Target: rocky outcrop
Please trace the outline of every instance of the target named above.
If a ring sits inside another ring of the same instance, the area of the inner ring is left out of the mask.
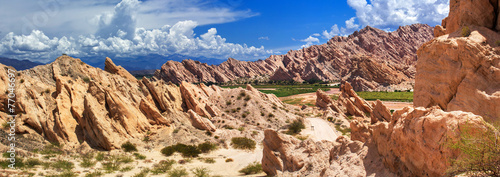
[[[292,50],[284,55],[273,55],[266,59],[253,62],[239,61],[231,58],[219,65],[209,65],[191,60],[185,60],[181,62],[168,61],[154,74],[157,78],[179,84],[183,81],[195,83],[204,82],[226,82],[241,78],[249,78],[262,75],[267,75],[273,80],[288,80],[303,81],[318,80],[329,81],[347,79],[351,82],[356,84],[354,89],[358,91],[363,90],[387,90],[389,85],[397,84],[400,90],[411,89],[411,84],[415,75],[416,53],[419,46],[433,37],[433,28],[427,25],[417,24],[401,27],[397,30],[389,33],[372,27],[367,27],[346,37],[337,36],[331,39],[325,44],[313,46],[298,50]]]
[[[316,106],[321,107],[319,108],[325,109],[329,108],[338,113],[342,113],[346,116],[357,116],[363,118],[372,113],[373,109],[371,105],[367,103],[364,99],[360,98],[353,89],[353,87],[347,82],[343,82],[341,86],[341,93],[339,96],[338,100],[333,100],[323,91],[318,89],[316,93],[317,98],[316,99]]]
[[[167,110],[178,111],[181,107],[180,91],[174,92],[163,88],[169,86],[156,87],[162,91],[160,95],[158,90],[154,99],[152,93],[143,83],[138,81],[122,68],[113,64],[112,60],[107,58],[105,64],[106,71],[88,65],[79,60],[66,56],[60,56],[53,63],[18,72],[16,76],[16,101],[18,124],[17,129],[18,133],[35,133],[39,134],[52,143],[64,144],[66,148],[72,148],[79,147],[83,142],[94,148],[99,148],[109,150],[117,148],[128,138],[141,138],[143,134],[155,126],[167,126],[171,123],[161,113]],[[166,99],[161,94],[177,95]],[[6,72],[0,73],[0,78],[4,78]],[[156,81],[147,84],[155,85]],[[7,88],[1,88],[3,92]]]
[[[334,142],[326,141],[314,142],[310,140],[301,141],[291,136],[280,134],[272,130],[266,130],[264,134],[262,167],[264,172],[269,176],[319,176],[323,177],[332,176],[394,176],[396,175],[385,169],[382,160],[378,155],[376,151],[370,150],[364,143],[357,141],[352,141],[345,137],[341,136]]]
[[[450,147],[445,144],[456,140],[459,135],[463,132],[466,124],[478,130],[487,128],[482,118],[473,114],[459,111],[449,112],[445,112],[435,107],[431,108],[413,108],[407,108],[395,112],[392,122],[380,122],[371,126],[372,132],[372,140],[376,145],[378,152],[382,157],[387,168],[401,176],[444,176],[450,164],[446,159],[454,159],[458,157],[458,151],[450,149]]]
[[[495,42],[500,40],[499,34],[487,28],[470,26],[471,34],[467,37],[461,37],[461,30],[457,31],[448,35],[444,35],[434,39],[421,47],[418,52],[418,60],[414,99],[414,105],[425,107],[439,106],[442,110],[451,111],[460,110],[474,113],[482,116],[487,120],[499,121],[500,116],[500,77],[500,50]]]
[[[203,84],[196,86],[186,82],[182,82],[180,86],[180,91],[185,104],[188,110],[192,110],[200,116],[204,116],[210,118],[216,116],[220,116],[221,112],[208,97],[213,96],[215,97],[220,96],[220,91],[215,87],[208,87]]]
[[[500,5],[497,0],[450,0],[450,11],[448,16],[442,22],[442,28],[440,25],[438,28],[440,32],[436,37],[441,35],[448,34],[452,33],[460,29],[465,26],[476,26],[487,27],[485,28],[500,30],[500,25],[497,18],[500,13],[498,11]]]
[[[373,124],[379,121],[381,121],[390,122],[392,118],[392,115],[389,109],[379,100],[378,100],[374,103],[373,110],[373,111],[371,115],[371,123]]]
[[[116,66],[112,60],[110,58],[106,57],[105,62],[105,68],[104,66],[105,71],[109,72],[110,73],[119,75],[128,79],[131,81],[136,81],[137,79],[126,70],[122,67],[120,66]]]
[[[191,109],[188,112],[190,116],[190,120],[193,126],[196,128],[203,130],[212,131],[212,132],[216,130],[215,126],[213,124],[209,119],[205,118],[204,118],[200,116],[195,112]]]

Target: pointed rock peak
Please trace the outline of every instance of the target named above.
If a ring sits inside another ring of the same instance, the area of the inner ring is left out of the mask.
[[[110,73],[119,75],[132,81],[137,81],[137,79],[126,70],[120,66],[116,66],[112,60],[108,57],[106,57],[105,61],[105,65],[104,70]]]
[[[116,66],[112,60],[108,57],[106,57],[105,62],[105,71],[107,71],[111,73],[116,74],[119,70],[118,66]]]

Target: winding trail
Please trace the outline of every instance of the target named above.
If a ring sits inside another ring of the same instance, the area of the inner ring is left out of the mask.
[[[309,135],[312,140],[317,141],[326,140],[334,142],[337,138],[338,136],[337,134],[328,123],[327,121],[319,118],[306,118],[305,121],[306,129],[302,130],[304,135]]]

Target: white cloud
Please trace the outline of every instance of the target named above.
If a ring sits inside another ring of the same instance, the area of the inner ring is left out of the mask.
[[[369,4],[366,0],[347,0],[347,2],[352,8],[356,10],[356,16],[359,22],[363,26],[369,25],[380,28],[396,28],[403,25],[408,25],[416,23],[439,24],[443,18],[447,17],[449,10],[449,0],[406,0],[402,1],[388,0],[371,0]]]
[[[105,12],[97,16],[96,20],[99,24],[95,34],[80,35],[76,38],[64,36],[60,38],[56,37],[50,38],[40,30],[34,30],[28,35],[16,35],[12,31],[0,40],[0,54],[4,56],[19,59],[27,59],[35,61],[47,62],[64,53],[75,56],[82,57],[102,56],[117,57],[145,56],[151,54],[156,54],[166,56],[176,54],[195,57],[222,58],[234,57],[240,59],[249,59],[264,58],[273,52],[265,50],[263,46],[257,47],[231,43],[226,42],[226,39],[217,34],[217,30],[213,27],[205,33],[198,36],[194,33],[194,29],[201,24],[191,20],[180,21],[172,25],[165,25],[160,28],[151,29],[143,28],[137,28],[136,12],[141,2],[134,0],[124,0],[115,7],[114,12]]]
[[[314,44],[312,43],[319,43],[319,39],[315,37],[311,36],[310,36],[307,38],[299,41],[304,42],[306,42],[306,44],[302,45],[301,48],[305,48],[310,46]]]
[[[114,13],[116,5],[122,0],[108,0],[104,1],[98,0],[18,0],[16,1],[2,1],[0,8],[0,15],[2,19],[0,26],[3,35],[9,32],[13,32],[19,34],[29,35],[32,30],[39,30],[50,36],[60,37],[65,36],[75,36],[95,33],[99,25],[100,20],[108,17]],[[150,0],[146,1],[141,1],[140,6],[137,7],[135,16],[138,20],[136,26],[148,29],[161,28],[164,24],[173,25],[179,21],[191,20],[196,21],[201,25],[220,24],[234,21],[259,15],[260,14],[247,10],[237,10],[242,1],[231,0],[226,3],[222,2],[199,0]],[[129,3],[134,1],[124,1],[124,3]],[[108,18],[106,23],[110,22],[111,18]],[[123,28],[122,31],[127,32]]]
[[[269,37],[267,36],[263,37],[260,37],[257,39],[262,40],[269,40]]]

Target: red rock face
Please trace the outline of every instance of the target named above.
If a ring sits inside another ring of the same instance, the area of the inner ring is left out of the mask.
[[[397,30],[389,33],[369,26],[346,37],[335,37],[329,40],[326,44],[316,45],[298,50],[292,50],[283,55],[273,55],[266,59],[252,62],[240,61],[231,58],[219,65],[209,65],[191,60],[185,60],[181,62],[170,61],[164,64],[160,70],[156,72],[155,76],[166,81],[170,81],[177,84],[183,81],[192,82],[225,82],[244,77],[252,77],[262,75],[268,75],[273,80],[293,80],[297,81],[318,80],[328,81],[341,80],[348,80],[356,85],[355,90],[375,90],[389,86],[413,81],[415,75],[416,51],[423,43],[433,39],[433,28],[427,25],[415,24],[401,27]],[[368,58],[369,63],[358,62],[360,58]],[[380,77],[388,77],[383,79]]]

